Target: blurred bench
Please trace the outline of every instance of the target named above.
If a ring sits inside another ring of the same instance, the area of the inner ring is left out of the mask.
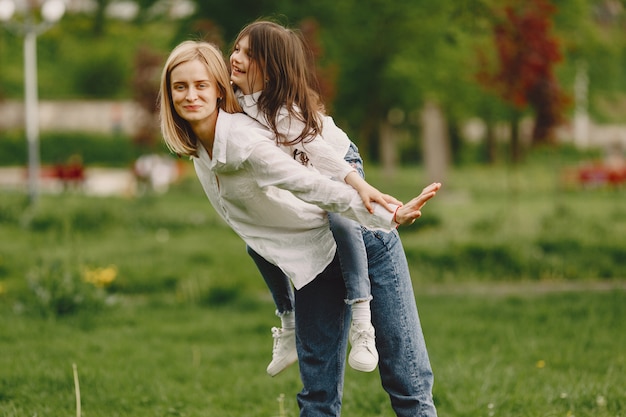
[[[614,187],[620,186],[626,182],[626,166],[611,166],[601,163],[591,163],[593,164],[584,165],[578,168],[577,173],[577,179],[580,184],[586,186],[604,186],[606,185]]]
[[[50,166],[41,166],[40,176],[42,180],[51,180],[60,182],[64,189],[79,188],[85,183],[85,169],[82,163],[62,163]]]

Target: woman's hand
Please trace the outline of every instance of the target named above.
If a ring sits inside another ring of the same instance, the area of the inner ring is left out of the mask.
[[[398,207],[394,215],[394,221],[400,225],[411,225],[415,220],[421,216],[421,210],[428,200],[434,197],[439,189],[441,188],[441,183],[433,183],[422,190],[421,194],[410,201],[406,204]]]

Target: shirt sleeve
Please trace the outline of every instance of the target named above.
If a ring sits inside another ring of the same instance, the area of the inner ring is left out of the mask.
[[[331,146],[320,136],[316,136],[312,141],[302,144],[303,149],[305,150],[311,161],[312,166],[316,168],[320,173],[337,179],[343,181],[348,174],[355,170],[343,157],[339,155],[335,149]]]
[[[343,181],[348,174],[354,170],[344,159],[345,155],[341,155],[336,148],[329,144],[324,136],[317,135],[311,140],[303,142],[299,145],[306,153],[312,166],[325,175],[336,178]],[[289,140],[293,140],[301,133],[305,126],[303,122],[289,115],[287,109],[283,106],[280,111],[277,118],[277,130]],[[326,129],[326,123],[325,121],[323,131],[325,136],[330,129]],[[331,122],[329,127],[339,130]],[[335,131],[329,132],[335,134]],[[346,141],[349,141],[346,136]]]
[[[352,219],[371,229],[392,230],[397,226],[393,219],[393,214],[380,205],[373,203],[375,212],[372,214],[368,212],[356,190],[344,183],[332,180],[321,174],[306,168],[292,159],[279,149],[272,141],[264,139],[256,142],[246,161],[260,187],[276,187],[290,192],[302,201],[315,205],[329,212],[335,212]]]
[[[328,176],[343,181],[348,174],[355,170],[343,159],[344,155],[340,155],[335,147],[331,146],[322,136],[318,135],[312,140],[297,146],[305,151],[311,165],[321,173]],[[292,141],[301,133],[305,126],[303,122],[290,115],[286,107],[282,106],[277,115],[277,130],[288,141]],[[251,96],[242,96],[240,102],[245,113],[256,120],[260,123],[269,128],[269,123],[265,114],[259,112],[258,106],[255,98]],[[280,147],[288,153],[291,153],[287,146]],[[329,123],[329,127],[338,130],[333,123]]]

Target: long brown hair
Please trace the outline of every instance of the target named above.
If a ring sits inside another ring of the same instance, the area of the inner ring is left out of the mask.
[[[298,143],[302,141],[306,142],[321,134],[322,126],[321,116],[324,110],[314,72],[310,70],[312,62],[302,34],[298,30],[290,29],[268,20],[258,20],[244,27],[237,37],[233,47],[237,45],[242,38],[248,37],[250,58],[257,64],[264,79],[265,84],[258,100],[259,110],[266,115],[270,128],[276,136],[278,142],[290,145]],[[290,117],[299,119],[305,126],[295,140],[289,141],[280,134],[277,127],[277,117],[282,106],[286,107]]]
[[[187,156],[197,156],[198,141],[188,122],[181,118],[174,109],[171,90],[171,72],[179,65],[190,61],[197,60],[204,64],[217,85],[222,98],[219,102],[219,109],[231,113],[242,112],[230,84],[230,75],[223,56],[217,47],[207,42],[195,41],[185,41],[174,48],[167,59],[161,75],[159,100],[161,131],[167,147],[175,154]]]

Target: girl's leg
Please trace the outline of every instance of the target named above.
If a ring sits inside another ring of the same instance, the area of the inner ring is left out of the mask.
[[[350,340],[352,347],[349,357],[349,363],[351,367],[359,371],[370,372],[374,370],[378,362],[378,355],[375,344],[375,330],[371,323],[370,299],[372,299],[368,274],[368,263],[366,250],[363,240],[362,227],[357,223],[334,213],[328,213],[330,226],[337,245],[337,252],[346,289],[346,303],[352,307],[352,323],[350,331]]]
[[[329,215],[332,232],[337,243],[339,257],[347,293],[346,302],[352,307],[352,323],[350,331],[350,339],[352,347],[349,357],[349,364],[355,369],[368,372],[374,370],[378,361],[378,354],[375,344],[375,330],[371,323],[371,312],[370,307],[371,293],[367,262],[366,248],[363,242],[361,226],[355,222],[337,215]],[[355,144],[351,142],[350,146],[344,158],[358,173],[364,179],[363,161]]]
[[[335,213],[328,212],[330,227],[337,245],[337,253],[339,258],[344,281],[346,286],[346,303],[352,305],[358,302],[367,301],[371,300],[371,292],[368,274],[368,265],[367,254],[362,236],[362,227],[359,223]]]
[[[294,310],[294,298],[292,286],[288,278],[281,269],[275,265],[270,263],[248,246],[246,246],[247,251],[255,263],[271,293],[277,309],[277,315],[280,316],[286,313],[292,313]]]
[[[334,213],[329,213],[329,219],[331,230],[337,244],[337,250],[346,287],[347,293],[346,302],[350,305],[363,301],[369,301],[371,298],[371,292],[368,271],[368,263],[366,250],[363,238],[361,225],[354,221]],[[358,173],[364,179],[363,163],[357,147],[352,142],[344,158]]]
[[[297,355],[295,343],[295,323],[294,300],[293,290],[290,281],[280,268],[270,263],[248,246],[247,251],[257,266],[270,290],[276,306],[276,314],[281,318],[281,328],[272,327],[272,334],[274,339],[272,359],[266,370],[269,375],[274,376],[289,366],[297,361]]]

